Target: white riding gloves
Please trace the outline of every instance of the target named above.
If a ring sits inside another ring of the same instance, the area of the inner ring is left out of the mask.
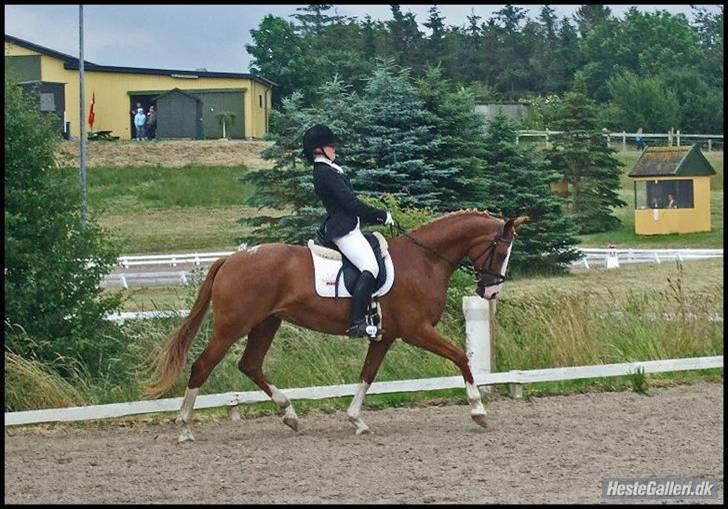
[[[387,212],[387,215],[384,225],[394,225],[394,221],[393,218],[389,212]]]

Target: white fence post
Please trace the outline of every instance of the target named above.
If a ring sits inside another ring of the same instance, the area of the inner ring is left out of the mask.
[[[490,314],[490,301],[476,296],[467,296],[463,298],[462,305],[465,318],[466,334],[466,354],[469,360],[471,371],[474,377],[492,372],[491,357]],[[490,392],[488,387],[485,392]]]
[[[676,138],[677,146],[680,147],[680,130],[678,129],[676,133]]]

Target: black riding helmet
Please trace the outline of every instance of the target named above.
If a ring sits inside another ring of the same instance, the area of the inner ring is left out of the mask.
[[[308,162],[313,163],[313,151],[317,148],[330,145],[333,146],[337,145],[339,140],[327,125],[317,124],[308,129],[304,134],[303,139],[303,152],[305,157]]]

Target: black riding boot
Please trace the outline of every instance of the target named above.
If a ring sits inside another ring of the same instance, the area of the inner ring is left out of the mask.
[[[366,330],[367,326],[365,317],[367,308],[376,285],[376,279],[370,271],[363,271],[360,275],[355,285],[352,293],[351,328],[347,330],[348,337],[368,337],[373,340],[378,335],[379,331],[377,330],[372,334],[368,334]],[[376,326],[369,326],[376,330]]]

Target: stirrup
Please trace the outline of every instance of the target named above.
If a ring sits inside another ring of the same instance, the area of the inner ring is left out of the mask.
[[[358,338],[365,337],[371,340],[376,341],[380,339],[382,330],[375,325],[371,325],[367,324],[365,320],[363,320],[356,323],[346,331],[348,336],[354,338]]]

